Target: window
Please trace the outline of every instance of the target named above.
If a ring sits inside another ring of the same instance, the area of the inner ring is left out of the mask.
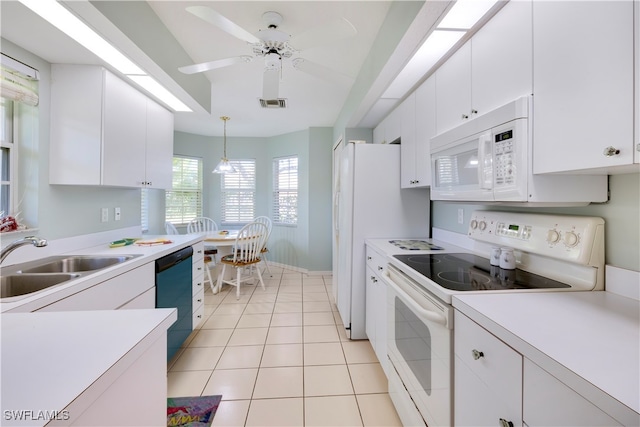
[[[251,222],[255,216],[255,204],[256,172],[255,159],[248,159],[246,160],[230,160],[230,162],[235,168],[237,172],[224,174],[221,175],[221,224],[239,224]]]
[[[273,222],[278,224],[291,225],[297,224],[298,188],[298,156],[292,156],[290,157],[276,158],[273,162]]]
[[[13,122],[14,118],[13,111],[13,101],[2,97],[0,100],[0,194],[0,217],[15,214],[14,209],[14,202],[12,198],[14,196],[15,180],[13,176],[13,166],[15,162],[13,158],[15,153],[13,137]]]
[[[199,158],[177,156],[173,158],[173,168],[172,189],[166,192],[166,221],[173,223],[175,225],[184,225],[194,218],[202,216],[203,208],[203,161]]]

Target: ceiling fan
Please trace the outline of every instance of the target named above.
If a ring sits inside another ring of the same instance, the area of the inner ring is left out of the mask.
[[[324,26],[311,29],[295,36],[290,35],[278,29],[283,20],[282,14],[272,11],[266,12],[261,16],[267,28],[259,30],[255,35],[249,32],[210,7],[204,6],[192,6],[185,8],[188,12],[205,21],[214,25],[233,36],[248,43],[252,51],[252,55],[242,55],[201,63],[180,67],[179,71],[188,74],[203,72],[244,62],[249,62],[258,57],[264,58],[263,91],[261,102],[265,107],[274,106],[278,100],[279,83],[282,73],[283,61],[290,59],[291,65],[295,69],[320,78],[334,82],[343,82],[350,77],[339,72],[300,57],[291,58],[303,50],[309,48],[354,36],[357,32],[353,24],[343,17],[330,22]]]

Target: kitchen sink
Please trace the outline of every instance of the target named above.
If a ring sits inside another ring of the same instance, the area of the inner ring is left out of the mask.
[[[37,265],[30,267],[24,268],[18,271],[20,273],[69,273],[86,272],[98,270],[117,264],[124,262],[133,258],[135,256],[64,256],[62,257],[55,257],[47,258]]]
[[[61,255],[52,256],[37,260],[2,268],[0,299],[4,302],[8,302],[23,298],[28,295],[90,274],[105,268],[128,261],[141,255]]]
[[[27,274],[22,273],[0,277],[0,298],[7,298],[21,296],[45,289],[58,284],[65,282],[74,278],[79,277],[79,274],[63,273],[51,274]]]

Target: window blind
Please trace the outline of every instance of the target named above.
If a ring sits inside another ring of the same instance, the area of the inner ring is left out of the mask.
[[[4,98],[34,106],[38,105],[39,101],[38,90],[38,71],[2,53],[1,57],[0,78],[0,95]]]
[[[230,162],[235,168],[237,172],[224,174],[221,175],[221,222],[224,224],[235,224],[251,222],[255,216],[255,199],[256,177],[256,168],[255,159],[246,159],[242,160],[230,160]]]
[[[172,189],[166,192],[166,212],[165,217],[167,221],[177,225],[185,225],[194,218],[202,216],[203,178],[203,161],[199,158],[176,156],[173,161]]]
[[[272,217],[274,223],[289,225],[293,225],[297,224],[298,188],[298,156],[292,156],[290,157],[276,158],[273,162],[273,213]]]

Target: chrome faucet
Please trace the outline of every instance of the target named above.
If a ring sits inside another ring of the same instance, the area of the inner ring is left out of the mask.
[[[36,247],[42,247],[47,246],[48,243],[47,240],[43,239],[33,236],[29,236],[15,241],[11,243],[1,250],[0,255],[0,265],[8,255],[13,251],[19,247],[26,245],[31,244]]]

